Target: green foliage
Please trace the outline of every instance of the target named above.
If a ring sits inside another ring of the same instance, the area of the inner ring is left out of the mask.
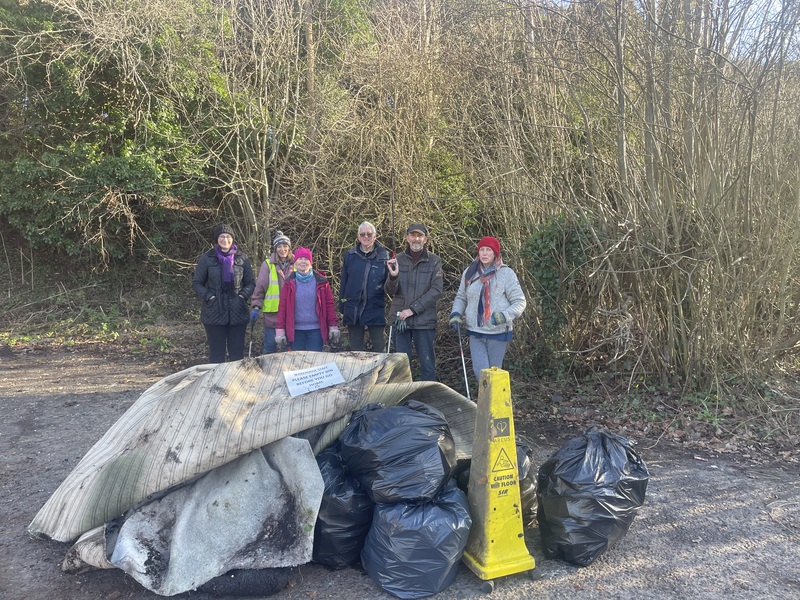
[[[444,260],[446,304],[479,236],[492,232],[501,238],[515,266],[520,245],[526,250],[523,284],[533,289],[530,308],[519,322],[509,359],[526,376],[537,376],[547,364],[556,375],[603,367],[704,386],[728,373],[762,375],[785,360],[798,361],[793,326],[798,319],[797,151],[794,137],[798,83],[783,23],[796,23],[797,3],[783,3],[746,56],[730,55],[735,28],[725,27],[722,12],[703,25],[723,33],[684,43],[680,33],[689,15],[681,2],[664,6],[663,27],[652,28],[629,12],[628,35],[617,37],[613,2],[572,6],[570,11],[533,12],[527,20],[496,2],[447,3],[420,14],[410,3],[368,3],[338,0],[302,8],[292,3],[225,3],[196,0],[73,2],[0,0],[0,223],[14,243],[47,257],[68,257],[72,269],[157,260],[167,273],[177,259],[195,256],[214,218],[231,219],[248,253],[261,256],[277,227],[316,250],[320,263],[334,271],[360,220],[374,220],[386,242],[410,220],[423,220],[432,228],[431,246]],[[91,330],[109,336],[116,326],[110,322]],[[589,224],[563,215],[588,215]],[[398,214],[388,211],[390,194]]]
[[[195,196],[205,178],[199,145],[188,140],[177,112],[167,100],[150,96],[143,105],[143,91],[120,72],[118,57],[93,50],[90,45],[75,46],[56,56],[60,36],[66,40],[70,34],[68,25],[56,34],[38,2],[18,7],[16,13],[0,6],[0,18],[14,16],[14,30],[6,39],[23,45],[31,43],[26,32],[50,32],[36,52],[24,53],[4,64],[8,69],[4,94],[8,126],[0,130],[0,217],[23,235],[33,248],[47,247],[94,264],[108,265],[129,255],[147,238],[148,244],[159,243],[172,228],[172,212],[163,209],[164,204]],[[183,87],[182,100],[190,99]]]
[[[567,366],[564,361],[560,360],[554,349],[554,345],[543,336],[527,336],[515,329],[515,338],[504,361],[505,368],[511,372],[522,381],[534,381],[544,377],[550,378],[559,381],[564,381],[567,376]]]
[[[325,23],[324,34],[321,39],[320,52],[324,60],[340,61],[342,45],[347,43],[354,44],[375,44],[375,38],[370,21],[371,17],[367,10],[367,6],[361,2],[352,0],[332,0],[317,5],[317,23]]]
[[[153,350],[163,354],[167,354],[171,351],[173,344],[171,341],[162,335],[158,334],[148,337],[143,337],[138,340],[141,347],[148,350]]]
[[[98,289],[94,286],[90,286],[62,292],[49,297],[42,302],[41,311],[32,313],[32,317],[25,329],[26,333],[20,333],[13,330],[0,332],[0,341],[13,345],[39,340],[54,340],[60,343],[71,344],[78,340],[90,340],[102,342],[118,341],[131,327],[131,321],[121,313],[120,305],[111,302],[106,298],[98,297]],[[30,306],[28,294],[9,298],[2,303],[3,310],[12,318],[17,311],[17,301],[23,302],[25,306]]]
[[[443,198],[446,203],[441,213],[432,215],[433,219],[429,219],[429,225],[440,230],[445,230],[453,226],[463,230],[466,234],[476,236],[478,232],[478,222],[477,218],[480,213],[480,205],[475,199],[470,197],[468,180],[457,158],[453,153],[441,148],[435,148],[426,153],[427,169],[435,178],[433,186],[437,198]],[[442,226],[437,226],[436,218],[442,221]]]
[[[44,344],[75,345],[100,342],[113,343],[115,348],[148,353],[173,354],[176,344],[173,325],[177,323],[186,324],[192,332],[198,329],[198,312],[191,288],[184,276],[155,275],[151,270],[132,265],[129,269],[121,268],[100,273],[89,273],[73,268],[74,260],[64,260],[39,252],[28,251],[29,268],[17,270],[11,260],[0,262],[0,284],[9,291],[0,298],[0,314],[4,314],[4,325],[0,332],[0,342],[11,345]]]
[[[160,200],[175,192],[164,162],[146,148],[137,148],[130,145],[117,155],[110,155],[101,151],[96,144],[77,142],[71,145],[44,152],[36,158],[21,155],[11,160],[0,161],[0,215],[23,234],[33,247],[50,247],[74,257],[88,251],[90,255],[101,255],[104,260],[121,258],[129,252],[132,241],[138,234],[139,220],[144,219],[157,221],[166,215],[157,209]]]
[[[563,214],[549,219],[537,227],[527,241],[524,250],[529,273],[535,282],[536,298],[541,311],[541,325],[542,333],[554,349],[560,348],[564,329],[574,314],[573,308],[576,300],[577,284],[585,278],[584,269],[589,260],[589,241],[587,223],[568,219]]]

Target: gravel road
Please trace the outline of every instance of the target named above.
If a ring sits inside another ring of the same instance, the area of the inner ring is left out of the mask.
[[[552,599],[671,599],[683,597],[705,599],[800,598],[800,478],[796,467],[777,464],[755,465],[735,456],[693,455],[666,443],[640,440],[637,448],[651,471],[646,502],[622,543],[588,567],[579,568],[543,556],[537,528],[526,530],[526,543],[537,564],[535,581],[524,574],[500,578],[489,597],[481,589],[481,581],[462,565],[455,583],[434,598],[442,600],[488,597],[498,600],[525,598]],[[16,351],[0,346],[0,494],[0,600],[92,599],[97,600],[152,600],[158,597],[118,570],[95,571],[77,575],[66,575],[58,568],[70,544],[32,540],[25,530],[37,511],[84,454],[148,386],[169,373],[160,363],[83,351],[53,350]],[[355,568],[333,572],[315,565],[305,565],[293,571],[288,588],[271,597],[277,600],[389,599],[368,576]],[[530,443],[540,463],[577,432],[548,423],[519,421],[515,429]],[[215,596],[193,592],[177,597],[207,600]]]

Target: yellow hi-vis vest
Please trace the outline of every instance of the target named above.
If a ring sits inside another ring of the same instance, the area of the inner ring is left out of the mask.
[[[262,313],[275,313],[278,311],[279,303],[279,292],[280,292],[277,272],[274,264],[268,261],[267,263],[270,269],[270,282],[266,291],[262,308]]]

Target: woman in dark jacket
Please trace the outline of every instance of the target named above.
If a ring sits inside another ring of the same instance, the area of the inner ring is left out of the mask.
[[[252,268],[246,255],[239,253],[235,243],[233,229],[227,224],[219,224],[213,229],[214,248],[203,254],[198,261],[192,283],[195,293],[202,303],[201,320],[206,330],[209,349],[209,363],[221,363],[226,361],[226,350],[229,361],[243,359],[247,323],[250,319],[249,298],[255,289],[255,280]]]
[[[384,286],[388,273],[386,264],[389,258],[388,250],[377,242],[376,228],[370,222],[364,222],[359,225],[358,240],[353,248],[349,249],[344,255],[340,281],[340,300],[339,307],[342,314],[342,324],[347,326],[351,351],[365,351],[364,328],[368,330],[373,352],[383,352],[385,344],[384,333],[386,323],[385,316],[385,297]]]

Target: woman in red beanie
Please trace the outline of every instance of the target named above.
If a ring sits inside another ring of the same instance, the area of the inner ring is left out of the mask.
[[[482,370],[495,366],[501,369],[508,343],[512,339],[513,320],[521,315],[527,303],[515,272],[502,262],[500,242],[494,237],[488,236],[481,239],[477,247],[477,257],[463,273],[448,324],[455,329],[465,324],[470,340],[470,351],[475,377],[479,381]]]

